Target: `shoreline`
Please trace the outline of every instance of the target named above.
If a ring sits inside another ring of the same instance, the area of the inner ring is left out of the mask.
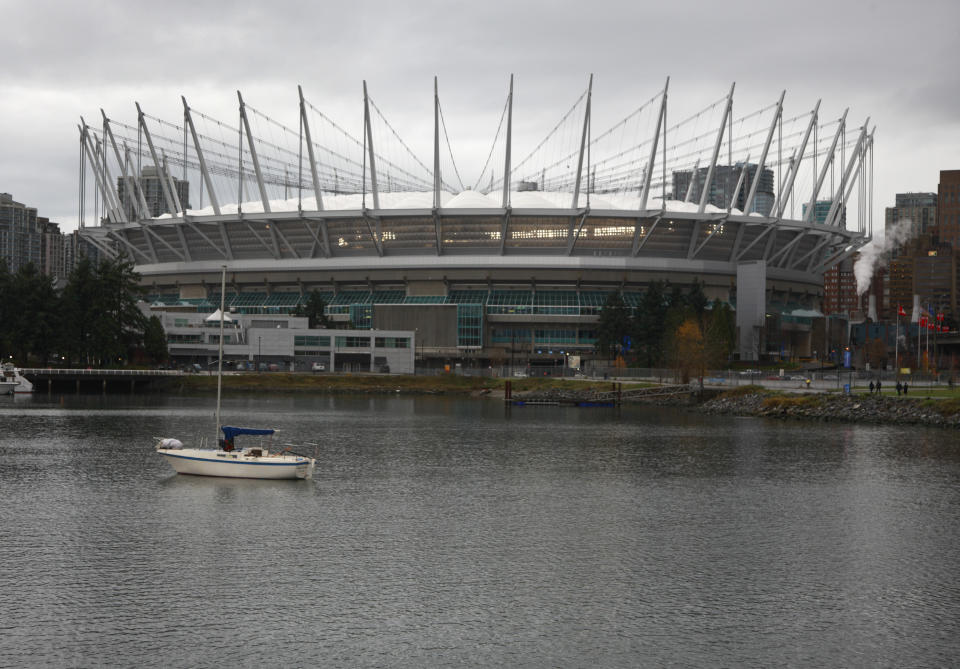
[[[729,415],[828,422],[903,425],[915,425],[960,429],[960,397],[940,399],[859,394],[843,395],[832,392],[793,393],[767,390],[752,385],[732,390],[705,390],[705,398],[698,398],[693,391],[688,395],[623,397],[623,404],[679,407],[710,415]],[[335,374],[313,375],[282,373],[232,374],[223,376],[223,389],[230,393],[331,394],[453,396],[504,401],[506,381],[511,381],[513,399],[529,402],[551,402],[557,399],[588,402],[598,392],[608,392],[619,387],[625,391],[658,386],[650,383],[549,377],[515,378],[511,379],[446,375],[430,376],[360,374]],[[216,376],[190,375],[169,386],[165,391],[205,394],[216,391]]]
[[[960,399],[932,399],[924,397],[909,397],[823,393],[797,395],[777,394],[766,392],[723,393],[696,406],[698,411],[712,415],[729,415],[828,422],[880,424],[887,425],[908,425],[960,429]]]

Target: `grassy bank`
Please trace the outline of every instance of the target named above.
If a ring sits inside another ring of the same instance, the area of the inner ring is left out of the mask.
[[[244,392],[269,391],[273,392],[356,393],[373,394],[378,393],[439,394],[467,395],[503,391],[506,381],[511,381],[514,393],[557,388],[584,390],[610,390],[613,384],[608,381],[544,377],[504,379],[449,375],[429,376],[354,374],[304,374],[275,372],[230,374],[223,376],[223,386],[225,390]],[[197,374],[182,377],[176,382],[180,390],[200,392],[216,392],[217,379],[215,375]],[[623,389],[642,387],[646,384],[623,384]]]

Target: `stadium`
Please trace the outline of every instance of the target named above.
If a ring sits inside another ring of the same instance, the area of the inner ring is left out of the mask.
[[[388,121],[364,86],[362,129],[353,135],[309,102],[302,91],[286,125],[246,103],[238,91],[239,117],[228,123],[183,104],[183,118],[173,122],[153,117],[137,106],[131,124],[106,116],[95,127],[81,120],[80,210],[82,235],[108,256],[128,256],[141,276],[152,310],[208,313],[219,307],[221,267],[227,270],[226,303],[238,314],[287,314],[316,290],[324,297],[328,320],[348,328],[416,332],[418,361],[469,360],[484,364],[520,359],[531,365],[553,365],[567,357],[592,355],[599,313],[610,294],[619,291],[634,308],[651,280],[683,286],[700,280],[709,299],[727,301],[736,308],[740,359],[755,359],[768,354],[811,355],[811,331],[820,314],[824,271],[852,255],[872,237],[872,129],[847,122],[847,113],[825,119],[818,101],[795,114],[785,112],[785,93],[742,116],[734,115],[734,88],[699,109],[668,112],[669,82],[601,133],[592,129],[593,77],[578,97],[539,137],[514,137],[513,78],[491,116],[489,151],[473,183],[464,184],[434,80],[432,161],[422,161]]]

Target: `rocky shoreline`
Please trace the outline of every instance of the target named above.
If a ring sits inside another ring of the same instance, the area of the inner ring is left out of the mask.
[[[731,415],[834,422],[929,426],[934,427],[960,428],[960,403],[955,400],[937,400],[888,396],[862,395],[842,395],[834,393],[811,393],[801,394],[758,392],[722,393],[699,403],[695,392],[680,395],[658,396],[652,392],[650,396],[636,395],[623,398],[623,404],[643,403],[659,406],[678,406],[713,415]],[[547,389],[514,394],[514,399],[529,402],[571,404],[591,402],[595,397],[594,393],[565,389]]]
[[[831,393],[796,395],[775,395],[759,393],[751,393],[734,396],[724,394],[698,405],[698,410],[705,413],[823,421],[904,425],[919,425],[937,427],[960,428],[960,412],[955,401],[905,398],[889,396],[839,395]]]

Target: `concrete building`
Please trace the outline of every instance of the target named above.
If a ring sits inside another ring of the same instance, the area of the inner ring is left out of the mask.
[[[42,233],[37,216],[37,209],[15,201],[10,193],[0,193],[0,261],[5,261],[8,269],[12,273],[31,262],[38,268],[42,268]]]
[[[957,293],[957,267],[956,256],[949,244],[929,245],[925,250],[918,249],[914,256],[914,293],[920,296],[921,307],[930,314],[944,313],[953,318],[957,313],[956,297]]]
[[[55,287],[65,284],[73,265],[67,265],[67,237],[62,234],[57,223],[50,222],[48,218],[38,218],[42,233],[42,260],[40,268],[43,273],[53,278]]]
[[[762,171],[754,200],[748,211],[746,207],[746,200],[759,166],[752,163],[740,163],[733,165],[717,165],[714,170],[707,202],[723,210],[731,206],[745,213],[759,213],[765,216],[769,215],[773,207],[775,199],[774,176],[772,170],[766,168]],[[696,175],[691,188],[692,170],[673,171],[673,193],[676,200],[686,200],[699,203],[708,172],[708,167],[696,168]]]
[[[906,221],[910,223],[910,230],[909,238],[915,238],[930,233],[937,220],[937,193],[898,193],[895,197],[895,206],[885,208],[885,233],[889,239],[892,235],[892,229]],[[901,244],[901,248],[891,249],[891,256],[895,257],[904,250]]]
[[[136,220],[141,217],[138,213],[145,203],[149,217],[156,217],[166,213],[172,213],[166,202],[163,186],[161,182],[162,172],[152,165],[147,165],[142,168],[140,176],[135,179],[131,178],[126,181],[120,176],[117,180],[117,192],[124,212],[128,220]],[[166,179],[171,193],[175,193],[182,210],[190,208],[189,193],[189,181],[175,178],[167,170]],[[138,202],[137,189],[138,184],[143,197],[143,202]]]
[[[861,310],[860,298],[857,294],[857,284],[853,268],[856,259],[851,257],[824,273],[824,290],[823,313],[828,316],[843,316],[849,318],[853,313]]]
[[[940,175],[940,180],[936,197],[936,212],[937,236],[940,243],[948,243],[955,249],[960,248],[960,170],[941,170]]]
[[[849,257],[869,239],[872,221],[850,230],[836,214],[827,224],[793,219],[794,177],[843,159],[839,184],[820,180],[806,198],[844,199],[854,188],[843,179],[868,179],[872,163],[862,161],[874,137],[865,125],[836,139],[826,155],[806,142],[818,122],[817,106],[807,112],[804,132],[781,138],[776,132],[785,111],[780,100],[762,136],[731,130],[733,88],[710,143],[698,142],[705,130],[692,121],[668,127],[666,86],[655,105],[647,142],[625,143],[614,133],[602,149],[588,141],[590,104],[585,104],[542,143],[527,157],[514,154],[511,123],[496,142],[505,142],[503,160],[480,165],[475,184],[464,184],[442,165],[449,154],[434,113],[433,158],[402,169],[390,156],[407,154],[399,142],[348,141],[346,149],[316,139],[343,129],[303,100],[292,112],[303,129],[303,151],[264,151],[241,98],[241,133],[233,134],[229,148],[192,133],[191,108],[184,106],[183,126],[139,117],[145,146],[162,145],[174,173],[186,168],[188,180],[207,194],[208,206],[167,216],[111,216],[81,231],[106,254],[132,259],[156,310],[174,307],[209,313],[218,300],[220,274],[226,266],[228,305],[249,315],[288,314],[314,290],[322,295],[329,320],[352,329],[414,331],[431,367],[442,367],[452,360],[551,367],[571,356],[593,356],[600,311],[611,294],[618,293],[635,310],[652,282],[667,281],[684,289],[697,279],[709,299],[756,306],[752,315],[778,313],[791,328],[790,341],[769,343],[774,330],[752,320],[740,355],[808,354],[812,319],[819,317],[824,271]],[[679,193],[668,198],[670,176],[684,171],[713,199],[685,203]],[[81,170],[117,175],[124,165],[106,152],[107,168],[88,157]],[[569,129],[581,140],[578,153],[557,162],[555,153]],[[738,286],[741,264],[763,264],[762,281]],[[118,202],[114,179],[97,179],[102,202]],[[773,183],[774,156],[793,156],[789,165],[779,162],[782,184]],[[109,143],[106,129],[84,126],[82,134]],[[364,134],[374,137],[369,113],[364,113]],[[135,159],[163,165],[157,155]],[[772,211],[774,196],[784,205]]]
[[[416,346],[415,332],[394,330],[309,329],[307,318],[284,315],[250,315],[231,313],[224,329],[224,361],[227,369],[259,369],[265,371],[311,371],[318,362],[324,371],[414,374]],[[212,313],[148,312],[159,317],[166,333],[171,361],[177,365],[199,364],[205,370],[214,369],[217,361],[220,321]]]

